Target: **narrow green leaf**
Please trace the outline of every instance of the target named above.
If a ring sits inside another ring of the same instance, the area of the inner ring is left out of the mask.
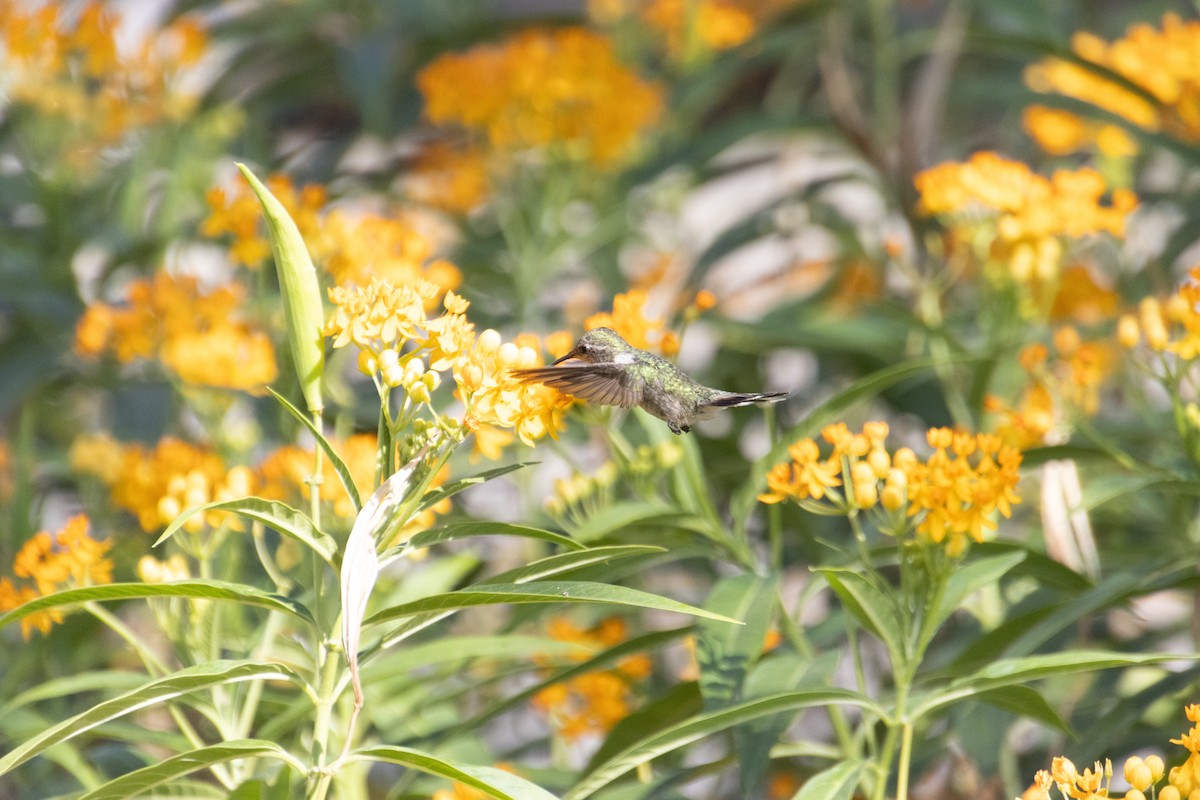
[[[984,558],[978,558],[956,568],[949,578],[939,607],[934,611],[935,623],[930,628],[930,634],[934,633],[949,616],[954,613],[965,599],[974,592],[996,582],[1011,569],[1024,560],[1026,554],[1018,551]]]
[[[252,680],[285,680],[300,686],[304,682],[291,668],[281,664],[267,662],[222,660],[194,666],[150,682],[135,690],[95,705],[87,711],[66,720],[27,740],[0,758],[0,775],[4,774],[50,747],[112,720],[155,704],[216,686]]]
[[[500,800],[556,800],[555,796],[538,786],[514,774],[495,768],[454,763],[431,754],[405,747],[387,746],[375,746],[356,750],[351,757],[358,760],[393,763],[459,782]]]
[[[946,687],[928,693],[913,704],[911,716],[915,720],[945,705],[1003,687],[1018,685],[1044,678],[1121,667],[1161,663],[1171,661],[1200,659],[1200,654],[1153,654],[1143,655],[1104,651],[1075,650],[995,661],[972,674],[953,681]]]
[[[236,163],[237,167],[249,184],[261,204],[269,233],[288,325],[287,335],[295,366],[308,409],[312,413],[319,413],[323,408],[320,384],[324,368],[324,309],[317,274],[306,245],[296,225],[284,207],[244,164]]]
[[[620,546],[593,548],[554,555],[492,577],[491,581],[524,584],[564,574],[592,564],[658,551],[658,548],[641,545]],[[383,647],[390,646],[418,632],[455,613],[455,609],[414,615],[382,638]]]
[[[520,462],[487,470],[476,475],[456,480],[433,489],[425,493],[418,507],[418,511],[435,505],[442,500],[453,496],[472,486],[486,482],[539,462]]]
[[[225,762],[245,758],[272,757],[289,764],[303,773],[303,765],[275,743],[261,740],[240,739],[200,748],[170,757],[146,767],[125,774],[108,782],[94,790],[81,795],[77,800],[121,800],[132,797],[184,775]]]
[[[455,733],[478,730],[485,723],[506,712],[523,704],[547,687],[613,665],[629,655],[654,651],[692,632],[694,628],[690,625],[678,628],[647,633],[622,642],[584,661],[561,670],[514,694],[506,696],[487,708],[474,718],[465,721],[451,732]]]
[[[482,584],[453,592],[432,596],[382,610],[366,620],[364,625],[373,625],[419,614],[493,604],[563,603],[595,603],[625,605],[680,613],[737,624],[742,623],[733,619],[656,595],[621,586],[581,581],[559,581],[518,584]]]
[[[973,699],[1012,713],[1039,721],[1074,738],[1075,734],[1070,727],[1044,698],[1042,694],[1029,687],[1017,685],[998,688],[982,692]]]
[[[701,533],[708,533],[702,522],[679,506],[653,501],[638,501],[616,504],[605,508],[590,516],[581,524],[572,530],[572,534],[578,541],[589,542],[638,525],[665,524]]]
[[[856,706],[883,717],[882,710],[869,698],[849,690],[829,689],[831,690],[787,692],[753,700],[704,714],[635,743],[589,773],[564,796],[563,800],[583,800],[640,765],[720,731],[765,716],[791,710],[837,704]]]
[[[270,387],[266,387],[268,392],[296,419],[310,432],[329,460],[351,500],[356,514],[362,507],[362,500],[348,468],[331,444],[304,413],[297,408],[284,397]]]
[[[525,660],[533,656],[582,658],[590,655],[593,651],[584,644],[545,637],[505,634],[490,636],[451,636],[408,646],[372,664],[370,668],[364,671],[378,676],[385,671],[390,675],[444,662],[456,662],[469,659],[490,662],[518,659]]]
[[[703,698],[698,683],[690,680],[675,685],[659,697],[620,720],[609,732],[600,748],[594,753],[583,771],[586,774],[624,750],[630,741],[641,741],[665,729],[682,723],[703,710]]]
[[[761,654],[766,634],[774,609],[775,579],[752,574],[745,574],[719,580],[704,603],[707,610],[744,621],[744,626],[731,626],[701,620],[696,639],[696,656],[700,669],[699,683],[706,709],[721,707],[741,699],[744,680],[749,669]]]
[[[308,546],[333,568],[337,545],[333,539],[320,531],[304,513],[282,502],[253,497],[247,497],[236,500],[211,503],[186,509],[174,519],[153,546],[157,546],[172,537],[194,514],[212,511],[228,511],[261,523]]]
[[[894,667],[904,664],[907,658],[903,635],[904,628],[893,600],[867,577],[847,569],[825,568],[818,570],[826,579],[849,613],[868,630],[885,644]]]
[[[571,550],[582,551],[586,546],[566,536],[530,526],[482,521],[463,521],[449,524],[418,533],[410,538],[405,544],[392,549],[398,551],[424,548],[452,540],[477,536],[503,535],[537,539],[559,545]],[[385,560],[393,551],[389,550],[384,556]]]
[[[49,680],[12,697],[0,710],[0,717],[18,708],[48,699],[56,699],[86,691],[125,690],[138,686],[145,682],[145,674],[131,671],[117,670],[106,670],[102,671],[91,671]]]
[[[0,617],[0,628],[45,609],[74,605],[89,601],[102,601],[164,597],[177,597],[212,600],[232,601],[289,614],[315,626],[315,622],[309,610],[297,601],[248,586],[205,579],[194,579],[159,584],[119,583],[69,589],[34,599]]]
[[[862,760],[849,760],[837,764],[809,778],[793,797],[792,800],[851,800],[859,781],[859,776],[865,765]]]

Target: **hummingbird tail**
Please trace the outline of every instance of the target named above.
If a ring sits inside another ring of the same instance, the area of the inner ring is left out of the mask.
[[[706,406],[724,408],[740,407],[748,405],[779,402],[788,396],[789,392],[773,392],[771,393],[752,393],[746,394],[732,393],[719,396],[705,404]]]

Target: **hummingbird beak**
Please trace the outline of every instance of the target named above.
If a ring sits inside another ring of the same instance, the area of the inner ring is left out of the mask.
[[[577,349],[572,349],[570,352],[552,362],[550,366],[555,366],[560,364],[565,361],[578,357]]]

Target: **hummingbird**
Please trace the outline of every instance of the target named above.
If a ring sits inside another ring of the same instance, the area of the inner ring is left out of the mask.
[[[720,409],[754,404],[778,402],[788,396],[787,392],[745,394],[719,390],[701,385],[665,358],[634,347],[612,329],[601,327],[586,332],[569,352],[546,367],[515,369],[511,373],[524,383],[541,383],[590,402],[626,408],[638,406],[654,416],[664,420],[674,435],[689,432],[694,421],[707,418]]]

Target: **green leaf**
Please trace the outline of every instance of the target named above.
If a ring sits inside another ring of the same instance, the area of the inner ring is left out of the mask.
[[[266,387],[268,392],[296,419],[312,434],[315,440],[330,460],[334,470],[352,502],[356,514],[362,507],[362,500],[348,468],[329,442],[308,417],[280,394],[269,387]]]
[[[542,540],[576,551],[583,550],[585,546],[563,535],[529,526],[483,521],[463,521],[449,524],[415,534],[403,544],[384,553],[383,559],[387,560],[388,556],[408,550],[421,549],[452,540],[477,536],[500,535],[514,536]]]
[[[287,333],[294,364],[309,411],[315,414],[323,409],[320,383],[324,368],[324,309],[315,267],[298,228],[284,207],[244,164],[236,163],[237,167],[249,184],[261,204],[269,233],[287,321]]]
[[[781,652],[773,653],[759,661],[747,677],[744,692],[745,699],[769,696],[780,691],[811,690],[829,688],[831,676],[840,658],[840,654],[830,651],[814,659],[780,647]],[[740,756],[738,763],[742,797],[752,796],[770,766],[771,750],[792,721],[795,714],[787,712],[757,719],[739,726],[733,730],[734,746]]]
[[[18,708],[49,699],[56,699],[86,691],[113,690],[126,690],[142,684],[146,678],[145,674],[131,671],[117,670],[104,670],[87,672],[54,679],[44,682],[13,697],[0,709],[0,717]]]
[[[692,680],[676,684],[659,697],[620,720],[608,733],[602,745],[592,756],[583,772],[587,773],[624,750],[628,742],[643,740],[667,728],[680,724],[703,710],[703,700],[699,685]]]
[[[174,519],[153,546],[157,546],[170,538],[195,514],[211,511],[228,511],[261,523],[309,547],[333,568],[337,547],[336,542],[329,536],[319,531],[309,518],[302,512],[285,503],[253,497],[247,497],[236,500],[211,503],[186,509]]]
[[[121,800],[134,796],[179,777],[221,763],[243,758],[272,757],[290,764],[303,773],[304,767],[282,748],[275,743],[261,740],[239,739],[197,749],[170,757],[146,767],[125,774],[108,782],[94,790],[81,795],[77,800]]]
[[[962,602],[974,592],[996,582],[1011,569],[1024,560],[1026,554],[1020,551],[982,558],[978,558],[955,568],[948,580],[939,606],[934,612],[934,624],[929,627],[931,637],[947,618],[958,609]],[[925,642],[917,649],[922,650]]]
[[[387,746],[374,746],[357,750],[350,756],[357,760],[393,763],[459,782],[499,800],[556,800],[555,796],[538,786],[514,774],[495,768],[454,763],[424,752],[405,747]]]
[[[205,579],[194,579],[159,584],[123,583],[68,589],[34,599],[0,617],[0,628],[44,609],[74,605],[90,601],[100,601],[170,597],[231,601],[289,614],[311,625],[316,624],[308,609],[295,600],[248,586]]]
[[[865,765],[863,760],[849,760],[837,764],[809,778],[793,797],[792,800],[851,800],[859,781],[859,776]]]
[[[593,548],[550,556],[519,568],[492,576],[491,581],[524,584],[566,573],[593,564],[657,551],[660,549],[642,545],[626,545],[620,546]],[[383,646],[390,646],[453,614],[457,609],[415,615],[383,637]]]
[[[752,720],[781,712],[826,705],[843,704],[866,709],[879,716],[883,716],[882,710],[869,698],[849,690],[829,689],[831,690],[787,692],[748,701],[703,714],[633,744],[589,773],[569,792],[564,796],[563,800],[581,800],[594,794],[621,776],[647,762],[713,734]]]
[[[704,620],[700,623],[696,640],[696,656],[700,669],[699,683],[706,709],[721,707],[741,699],[743,683],[750,667],[761,655],[766,634],[774,609],[776,580],[748,573],[720,580],[714,587],[705,603],[706,610],[744,621],[745,625],[736,627]]]
[[[1078,650],[1008,659],[993,662],[972,674],[950,682],[948,686],[928,693],[914,702],[910,715],[915,720],[943,706],[1003,687],[1018,685],[1044,678],[1121,667],[1160,663],[1177,660],[1200,660],[1200,654],[1158,654],[1142,655],[1103,651]]]
[[[504,634],[491,636],[451,636],[408,646],[397,651],[386,658],[377,660],[366,672],[379,673],[386,670],[388,674],[407,671],[443,662],[456,662],[469,659],[493,662],[517,659],[526,660],[532,655],[548,657],[555,656],[580,658],[591,655],[592,649],[583,644],[545,637]]]
[[[598,603],[633,606],[680,613],[737,624],[738,621],[660,596],[621,586],[581,581],[539,582],[523,584],[483,584],[452,592],[428,597],[382,610],[366,620],[364,625],[373,625],[415,615],[484,605],[542,603]]]
[[[883,642],[887,649],[893,666],[899,667],[907,661],[907,653],[904,642],[904,627],[893,599],[866,577],[848,569],[824,568],[818,570],[826,579],[849,613],[861,624]]]
[[[584,661],[557,672],[530,686],[495,703],[473,718],[462,723],[454,732],[478,731],[483,724],[506,712],[523,704],[547,687],[599,669],[606,668],[633,654],[653,651],[693,632],[694,628],[689,626],[647,633],[622,642]]]
[[[520,462],[487,470],[476,475],[456,480],[433,489],[424,494],[418,507],[418,511],[431,507],[442,500],[453,496],[472,486],[494,479],[539,462]]]
[[[253,680],[287,680],[301,687],[304,682],[291,668],[281,664],[267,662],[222,660],[190,667],[150,682],[135,690],[98,704],[86,711],[60,723],[20,744],[0,759],[0,775],[4,774],[50,747],[112,720],[150,706],[192,693],[218,686]]]
[[[1075,734],[1070,727],[1049,704],[1040,693],[1029,687],[1018,685],[998,688],[982,692],[973,699],[1018,715],[1028,717],[1060,731],[1074,738]]]
[[[590,542],[637,525],[662,524],[706,534],[707,529],[700,520],[677,506],[660,502],[646,501],[622,502],[609,506],[588,517],[584,522],[572,530],[572,535],[579,541]]]

